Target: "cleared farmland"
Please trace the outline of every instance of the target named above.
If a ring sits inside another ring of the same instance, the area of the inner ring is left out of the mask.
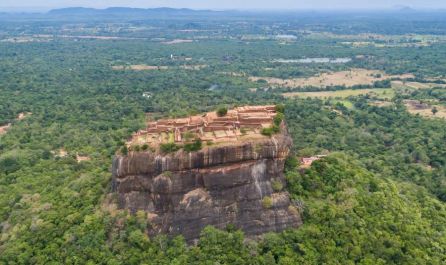
[[[403,88],[416,89],[429,89],[438,87],[445,88],[446,86],[446,84],[428,83],[415,82],[397,81],[392,81],[392,87],[395,88],[400,88],[405,89]]]
[[[309,97],[316,98],[346,98],[350,96],[366,95],[367,94],[383,99],[389,99],[393,98],[395,92],[392,88],[381,89],[375,88],[377,89],[354,89],[356,90],[351,89],[334,91],[329,91],[307,92],[295,92],[283,93],[282,95],[289,98],[294,97],[300,97],[305,98]]]
[[[332,72],[319,74],[319,75],[306,78],[297,78],[285,79],[269,77],[249,77],[249,80],[256,82],[262,80],[266,81],[270,85],[278,87],[321,87],[323,88],[331,86],[342,86],[351,87],[357,85],[372,85],[376,82],[394,78],[405,79],[413,78],[413,74],[395,75],[388,75],[381,71],[355,68],[347,71]]]

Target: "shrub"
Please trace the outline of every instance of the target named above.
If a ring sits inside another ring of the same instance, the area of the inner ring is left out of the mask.
[[[261,134],[267,136],[272,136],[273,132],[271,127],[267,128],[263,128],[261,131]]]
[[[262,204],[264,208],[268,209],[272,207],[273,206],[273,202],[271,198],[272,197],[266,196],[262,199]]]
[[[436,114],[438,111],[437,107],[433,107],[432,110],[431,110],[433,115],[437,115]]]
[[[122,146],[120,151],[123,155],[127,155],[128,153],[128,149],[126,145]]]
[[[241,128],[240,131],[242,135],[246,135],[247,131],[245,128]]]
[[[163,171],[163,176],[169,177],[169,178],[173,176],[173,173],[170,171],[165,171],[164,173]]]
[[[283,189],[283,185],[280,181],[274,180],[272,183],[272,187],[275,192],[278,192],[282,190]]]
[[[231,223],[227,224],[225,229],[226,231],[231,233],[232,232],[236,231],[237,229],[235,225]]]
[[[282,113],[277,113],[273,120],[274,124],[274,125],[279,126],[280,126],[280,125],[282,122],[284,118],[284,114]]]
[[[291,171],[298,167],[299,166],[299,162],[296,156],[292,155],[290,157],[289,155],[285,161],[285,170],[287,171]]]
[[[7,174],[12,173],[20,169],[20,165],[19,160],[15,157],[4,157],[0,159],[0,173],[3,172]]]
[[[143,146],[142,144],[141,150],[146,151],[150,148],[149,147],[148,144],[144,144]]]
[[[281,104],[279,104],[275,106],[275,108],[276,112],[280,113],[284,113],[285,111],[285,105]]]
[[[160,147],[161,152],[165,153],[169,153],[177,151],[180,149],[180,146],[179,146],[174,143],[163,143],[165,144],[161,144]]]
[[[272,135],[277,133],[280,132],[280,128],[278,126],[274,125],[270,126],[272,127],[264,128],[262,129],[261,134],[267,136],[272,136]]]
[[[202,142],[201,139],[196,139],[194,142],[194,143],[185,144],[184,146],[184,150],[188,152],[191,152],[201,150],[202,146]]]
[[[220,117],[222,117],[226,115],[228,111],[229,110],[225,107],[220,107],[217,111],[217,115]]]
[[[141,148],[140,147],[139,145],[135,145],[131,147],[132,151],[139,152]]]

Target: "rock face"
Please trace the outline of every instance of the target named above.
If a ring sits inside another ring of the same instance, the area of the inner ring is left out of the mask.
[[[208,225],[223,229],[230,223],[241,229],[249,236],[259,235],[271,231],[281,231],[287,228],[299,226],[302,222],[297,209],[291,204],[288,193],[283,190],[285,183],[283,171],[285,159],[288,155],[292,141],[284,128],[283,132],[270,138],[223,146],[206,147],[199,151],[190,153],[181,151],[172,154],[164,155],[147,152],[133,152],[126,156],[116,156],[113,162],[113,189],[118,195],[119,207],[134,212],[141,210],[146,211],[150,223],[149,234],[165,233],[172,235],[182,234],[189,241],[198,238],[201,230]]]

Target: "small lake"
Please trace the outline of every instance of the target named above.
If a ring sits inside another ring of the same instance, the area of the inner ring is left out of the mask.
[[[323,63],[340,64],[347,63],[351,61],[353,59],[349,58],[306,58],[302,59],[279,59],[273,60],[273,62],[286,63],[302,63],[306,64],[315,63]]]
[[[297,36],[293,35],[281,34],[283,35],[276,35],[275,38],[277,39],[281,39],[296,40],[297,38]]]

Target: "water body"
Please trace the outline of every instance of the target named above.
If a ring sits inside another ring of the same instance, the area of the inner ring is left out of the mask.
[[[292,40],[296,40],[297,38],[297,36],[293,35],[281,34],[283,35],[276,35],[275,38],[277,39]]]
[[[302,59],[279,59],[273,60],[273,62],[286,63],[301,63],[305,64],[316,63],[323,63],[340,64],[347,63],[351,61],[353,59],[349,58],[306,58]]]

